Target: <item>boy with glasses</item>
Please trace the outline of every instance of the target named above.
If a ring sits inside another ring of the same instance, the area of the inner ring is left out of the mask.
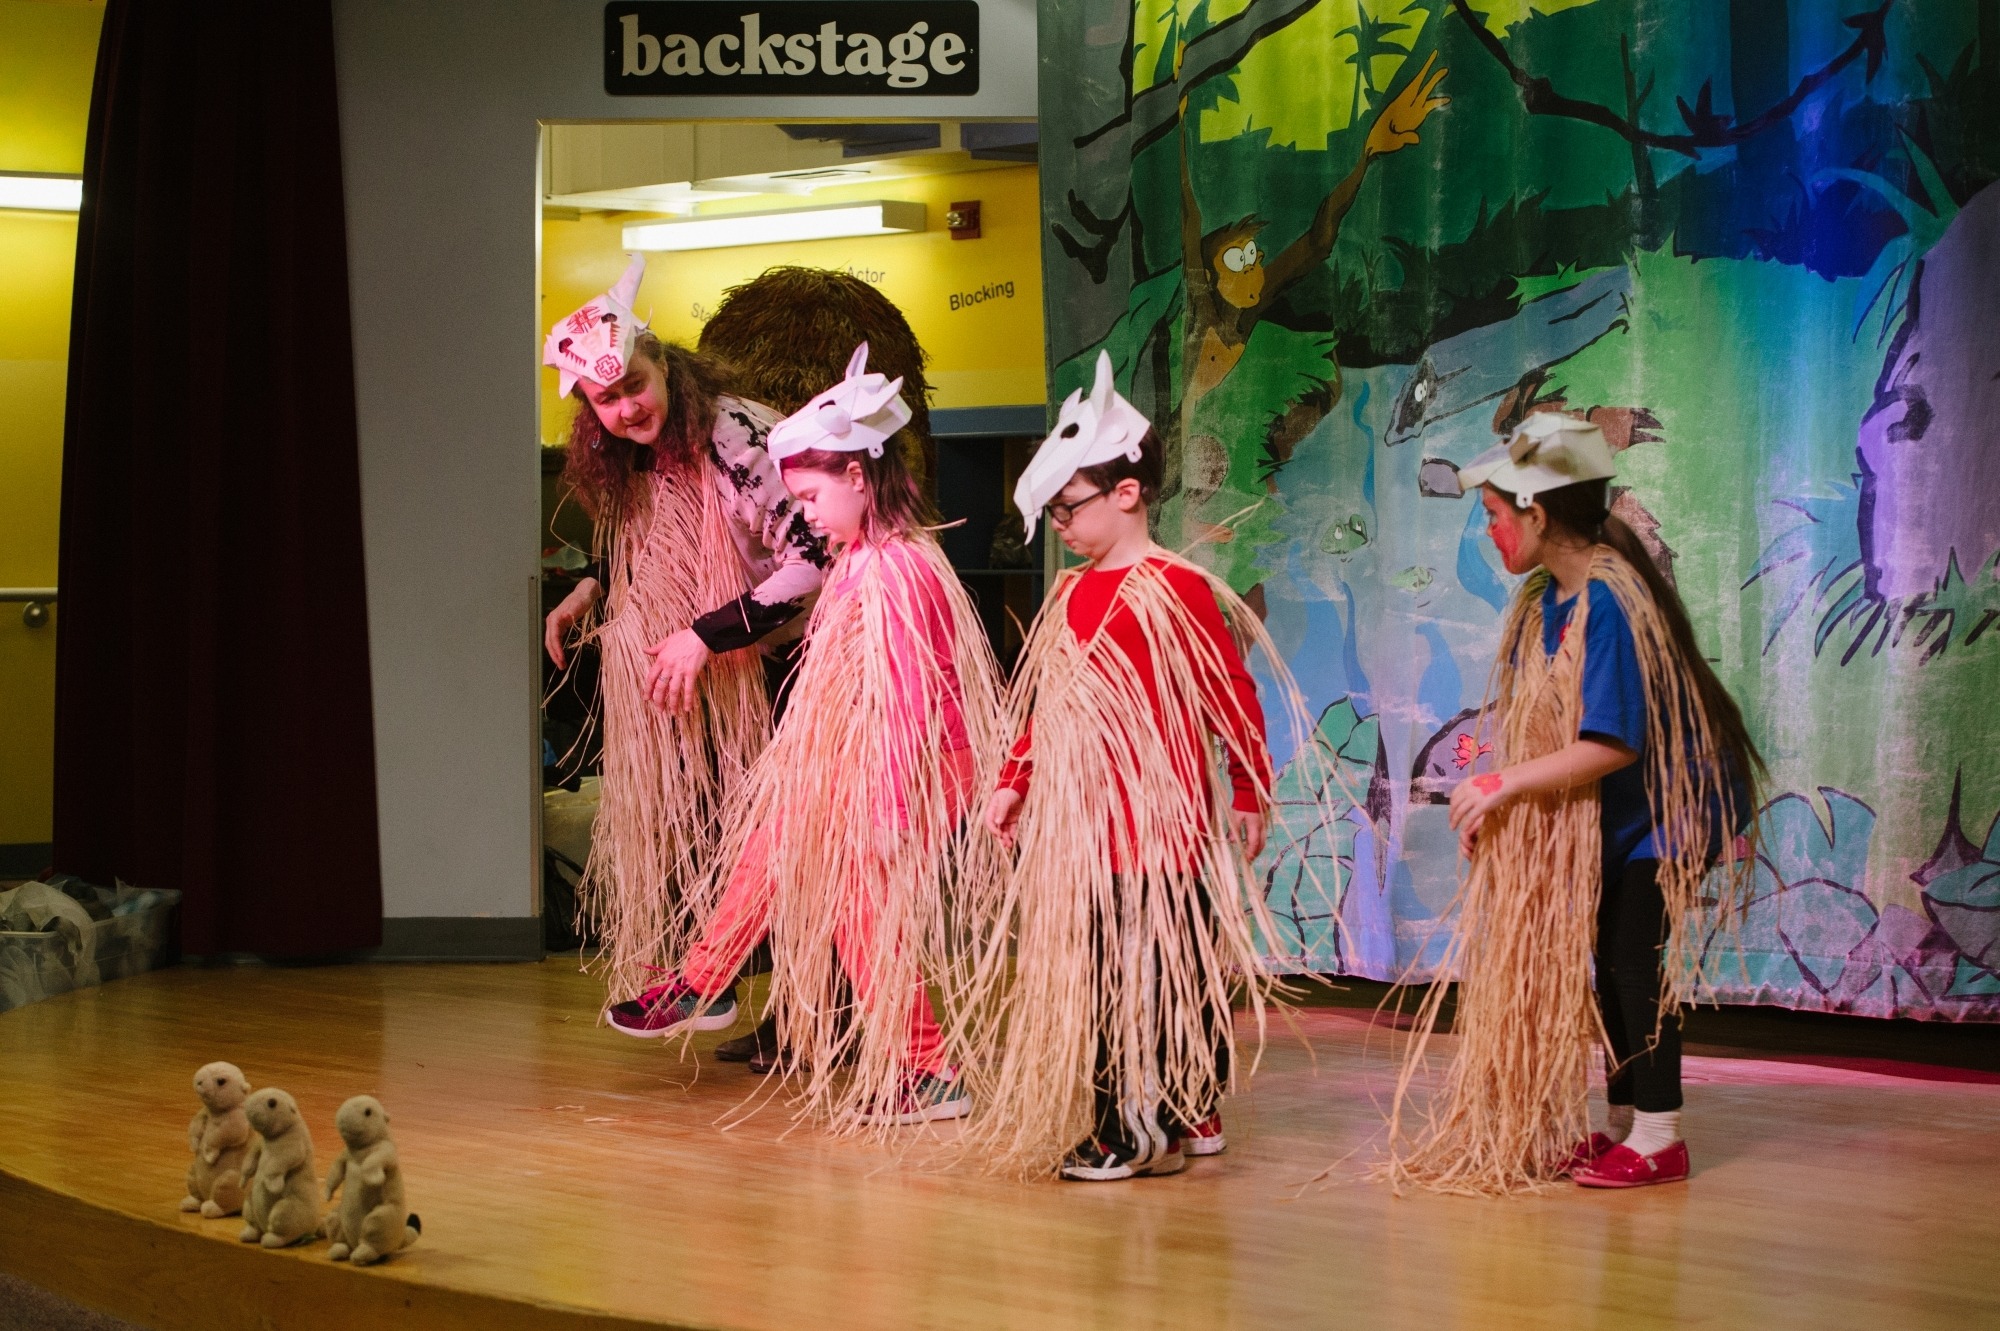
[[[1242,982],[1261,1021],[1270,986],[1256,940],[1276,936],[1250,866],[1265,843],[1272,777],[1262,709],[1238,645],[1239,637],[1270,647],[1253,613],[1219,581],[1151,542],[1146,507],[1161,485],[1160,441],[1145,418],[1112,388],[1110,359],[1101,355],[1090,395],[1072,394],[1015,493],[1030,534],[1044,510],[1067,547],[1090,563],[1061,577],[1026,644],[1012,694],[1011,719],[1018,739],[1002,768],[984,822],[1019,857],[987,917],[993,921],[964,1010],[991,1086],[973,1138],[1003,1167],[1093,1182],[1178,1172],[1188,1156],[1223,1150],[1219,1099],[1231,1080],[1231,992]]]

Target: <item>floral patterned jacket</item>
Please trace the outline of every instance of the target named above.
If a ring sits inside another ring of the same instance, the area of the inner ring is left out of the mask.
[[[752,586],[743,596],[698,616],[690,627],[712,652],[725,652],[765,641],[780,642],[796,638],[804,631],[804,613],[818,594],[829,559],[822,540],[812,532],[765,449],[766,436],[780,416],[762,404],[725,396],[720,398],[710,443],[714,474],[737,553]]]

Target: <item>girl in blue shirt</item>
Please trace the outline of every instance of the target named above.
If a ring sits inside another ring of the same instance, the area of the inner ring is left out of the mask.
[[[1628,1187],[1686,1178],[1690,1163],[1680,1129],[1680,1023],[1672,1000],[1685,985],[1686,937],[1675,937],[1676,917],[1708,894],[1700,880],[1755,808],[1753,783],[1762,764],[1738,709],[1700,651],[1684,607],[1629,527],[1609,513],[1610,453],[1596,427],[1564,417],[1538,416],[1461,474],[1490,513],[1489,530],[1510,573],[1531,575],[1509,620],[1496,722],[1517,740],[1504,768],[1462,782],[1451,794],[1451,821],[1469,858],[1478,851],[1482,831],[1505,821],[1516,861],[1532,859],[1568,806],[1596,783],[1599,853],[1594,944],[1596,1002],[1607,1047],[1608,1126],[1553,1162],[1531,1160],[1493,1191],[1565,1172],[1583,1186]],[[1494,864],[1488,855],[1467,885],[1489,895],[1464,907],[1474,928],[1502,929],[1505,893],[1542,890],[1531,864]],[[1509,708],[1560,718],[1556,740],[1528,746]],[[1589,902],[1588,883],[1547,885],[1551,902]],[[1538,1066],[1559,1079],[1573,1070],[1557,1056]],[[1527,1088],[1549,1105],[1570,1104],[1559,1091]],[[1477,1116],[1480,1091],[1453,1086]],[[1674,952],[1674,977],[1663,985],[1663,949]],[[1459,1000],[1462,1027],[1473,989],[1467,984]],[[1570,869],[1587,878],[1587,861]]]

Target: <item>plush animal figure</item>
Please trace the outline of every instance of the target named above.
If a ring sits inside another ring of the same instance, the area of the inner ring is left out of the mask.
[[[214,1062],[199,1068],[192,1081],[203,1108],[194,1115],[187,1133],[193,1158],[187,1173],[186,1192],[179,1209],[212,1219],[239,1213],[244,1201],[244,1162],[250,1146],[250,1128],[242,1105],[251,1088],[242,1071],[229,1062]]]
[[[374,1263],[416,1242],[421,1226],[418,1217],[408,1212],[397,1151],[388,1134],[389,1116],[377,1100],[364,1094],[347,1100],[336,1114],[336,1128],[346,1147],[327,1175],[325,1195],[329,1202],[345,1183],[345,1193],[336,1210],[328,1219],[325,1232],[331,1242],[328,1257],[361,1265]]]
[[[312,1139],[293,1097],[280,1089],[254,1091],[244,1107],[248,1122],[256,1134],[243,1170],[250,1182],[243,1208],[244,1227],[238,1237],[244,1242],[260,1242],[266,1248],[282,1248],[316,1235],[320,1224]]]

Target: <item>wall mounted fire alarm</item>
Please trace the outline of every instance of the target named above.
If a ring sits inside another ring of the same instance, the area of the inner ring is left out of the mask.
[[[979,201],[952,202],[948,207],[945,219],[951,239],[956,240],[976,239],[981,236],[981,206]]]

